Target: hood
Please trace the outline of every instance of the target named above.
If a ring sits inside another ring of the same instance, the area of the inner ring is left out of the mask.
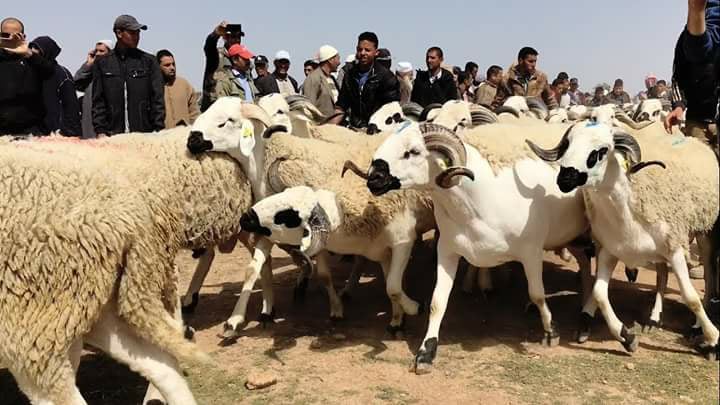
[[[31,43],[35,45],[42,50],[44,57],[49,60],[55,60],[60,53],[61,49],[57,43],[53,39],[48,36],[41,36],[34,39]]]

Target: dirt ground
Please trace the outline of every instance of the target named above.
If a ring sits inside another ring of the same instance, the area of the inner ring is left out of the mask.
[[[419,376],[408,371],[426,328],[427,314],[407,318],[404,338],[395,340],[385,331],[390,307],[380,269],[374,266],[366,269],[360,285],[345,307],[345,321],[331,325],[327,298],[322,286],[312,281],[303,305],[292,302],[296,268],[281,251],[274,251],[274,282],[277,317],[275,324],[263,329],[256,321],[249,322],[238,340],[221,344],[222,323],[232,310],[244,276],[242,268],[249,258],[244,248],[237,248],[232,255],[216,255],[216,262],[204,286],[196,312],[186,320],[197,329],[196,342],[215,359],[215,367],[189,368],[186,373],[198,401],[203,404],[326,403],[360,404],[377,403],[407,404],[416,403],[574,403],[718,403],[718,364],[698,356],[682,335],[693,319],[688,309],[681,303],[675,280],[671,275],[661,330],[640,331],[653,299],[655,272],[641,270],[637,284],[626,283],[624,272],[618,269],[610,286],[610,297],[619,317],[639,335],[640,347],[633,355],[626,353],[618,342],[611,338],[601,317],[597,317],[590,342],[580,345],[574,342],[575,326],[580,306],[576,263],[566,263],[551,253],[546,255],[544,278],[550,307],[561,329],[561,345],[547,349],[538,344],[543,330],[537,313],[524,311],[527,300],[526,281],[518,266],[511,265],[497,271],[496,291],[488,295],[464,293],[459,286],[463,273],[459,273],[442,327],[437,357],[431,374]],[[89,352],[83,357],[77,384],[90,404],[139,404],[148,384],[137,374],[101,354]],[[422,302],[429,302],[434,281],[434,263],[429,249],[416,248],[404,282],[410,296]],[[0,404],[27,404],[8,371],[0,369]],[[266,371],[277,378],[277,384],[263,390],[249,391],[243,385],[252,370]],[[178,258],[184,290],[196,262],[187,253]],[[336,260],[335,285],[341,288],[349,271],[350,263]],[[255,319],[260,312],[261,296],[257,290],[249,302],[248,319]],[[701,295],[703,282],[694,281]]]

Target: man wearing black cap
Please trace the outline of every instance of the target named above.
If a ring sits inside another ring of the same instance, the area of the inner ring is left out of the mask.
[[[259,55],[254,58],[255,71],[257,75],[255,79],[256,81],[264,77],[269,74],[268,66],[269,62],[267,57],[263,55]]]
[[[231,63],[227,51],[232,45],[241,43],[241,39],[245,35],[240,24],[230,24],[226,21],[222,21],[207,37],[203,48],[206,60],[203,78],[203,94],[201,102],[201,111],[205,111],[218,96],[214,94],[216,87],[216,83],[218,79],[222,78],[224,69],[231,69]],[[218,47],[218,41],[222,37],[224,41],[223,47]]]
[[[164,129],[165,110],[164,103],[164,83],[160,68],[155,57],[137,48],[140,37],[140,30],[146,30],[147,26],[139,23],[133,16],[121,15],[115,21],[113,28],[117,41],[113,53],[97,60],[93,67],[93,125],[98,136],[130,132],[150,132]]]
[[[606,97],[609,103],[615,104],[619,106],[632,102],[628,93],[624,91],[624,84],[622,79],[616,79],[614,83],[613,89]]]

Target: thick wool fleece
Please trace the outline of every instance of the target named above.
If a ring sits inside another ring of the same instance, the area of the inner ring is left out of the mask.
[[[279,159],[285,159],[276,166],[281,182],[288,187],[301,186],[305,185],[317,189],[325,189],[336,193],[345,215],[342,227],[342,233],[364,236],[372,238],[378,236],[396,215],[408,210],[413,211],[422,222],[420,226],[422,231],[432,229],[433,224],[432,201],[428,194],[413,190],[402,190],[379,197],[374,197],[368,190],[364,180],[350,173],[341,179],[342,166],[346,160],[353,160],[359,167],[369,167],[374,153],[387,136],[367,136],[340,127],[327,125],[315,127],[314,138],[301,138],[283,134],[274,135],[266,146],[266,169]]]
[[[633,135],[640,145],[643,161],[659,160],[665,163],[666,169],[656,166],[650,166],[631,176],[630,181],[632,193],[631,208],[637,219],[646,224],[664,223],[669,225],[668,249],[672,251],[681,247],[687,249],[689,242],[688,235],[700,232],[710,232],[720,212],[720,195],[717,157],[709,147],[699,140],[681,135],[670,136],[665,133],[661,123],[657,123],[640,131],[636,131]]]
[[[569,126],[565,124],[549,124],[539,121],[537,125],[492,124],[475,127],[464,132],[462,136],[463,141],[477,149],[483,158],[487,160],[496,175],[501,169],[514,166],[516,162],[525,159],[540,160],[524,142],[528,139],[544,148],[552,148],[556,145]]]

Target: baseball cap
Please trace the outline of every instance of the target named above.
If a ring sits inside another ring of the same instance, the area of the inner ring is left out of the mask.
[[[254,54],[243,45],[241,44],[233,44],[228,50],[228,56],[230,57],[239,56],[244,59],[248,59],[249,60],[253,58]]]
[[[281,50],[277,52],[274,58],[275,61],[282,60],[286,60],[290,61],[290,53],[284,50]]]
[[[121,15],[116,18],[113,26],[113,30],[125,30],[134,31],[143,30],[147,30],[147,25],[142,24],[138,22],[136,18],[130,15]]]
[[[326,61],[334,57],[339,54],[337,50],[333,47],[329,45],[324,45],[319,48],[318,54],[317,61],[321,63]]]
[[[267,57],[263,55],[259,55],[254,58],[254,63],[256,66],[259,65],[267,65],[269,62]]]

